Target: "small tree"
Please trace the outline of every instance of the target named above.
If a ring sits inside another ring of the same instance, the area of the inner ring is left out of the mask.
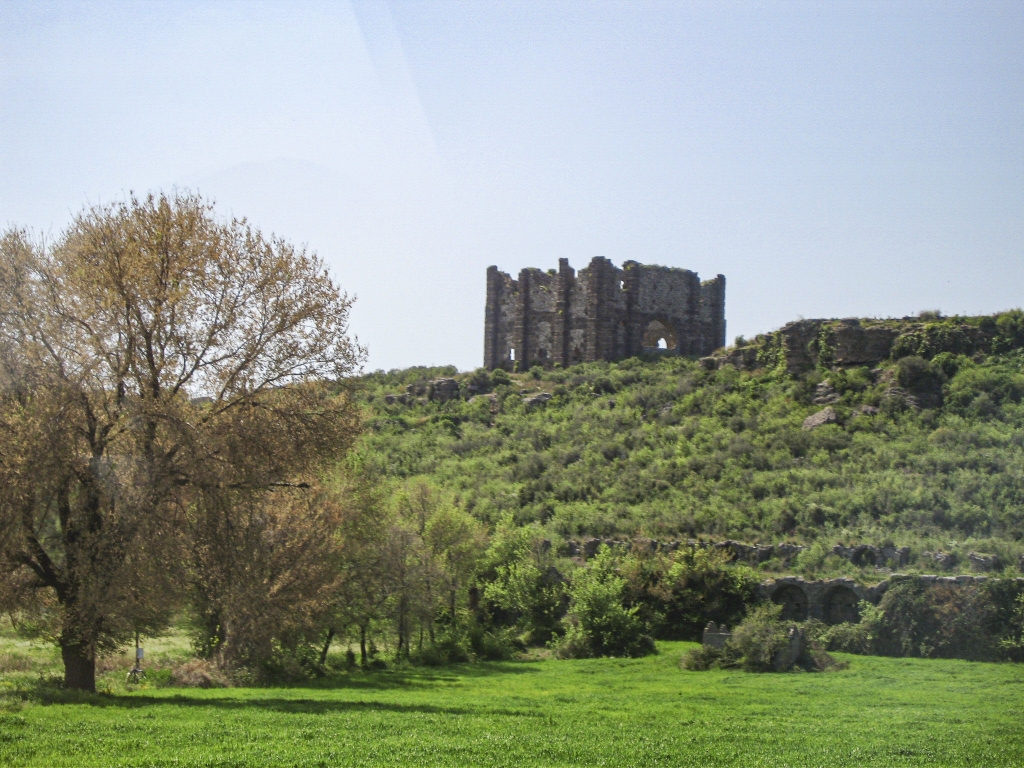
[[[547,643],[562,631],[561,619],[567,607],[566,580],[555,567],[555,557],[550,547],[544,545],[540,529],[535,526],[517,526],[510,514],[498,525],[487,552],[488,578],[484,588],[484,598],[505,622],[514,622],[526,633],[528,642],[536,644]]]
[[[617,656],[636,657],[654,652],[654,643],[637,615],[637,607],[626,608],[623,604],[626,581],[615,572],[616,560],[608,547],[602,546],[601,551],[588,563],[587,567],[576,571],[569,590],[570,600],[569,612],[565,619],[566,633],[559,647],[560,656],[583,657]]]

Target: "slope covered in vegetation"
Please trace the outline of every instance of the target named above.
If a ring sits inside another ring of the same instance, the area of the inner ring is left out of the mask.
[[[490,525],[504,518],[541,525],[553,541],[594,536],[738,539],[752,543],[788,541],[811,546],[799,556],[798,571],[824,567],[836,542],[910,545],[913,568],[934,569],[934,552],[954,552],[966,568],[968,550],[995,553],[1003,566],[1014,565],[1024,548],[1024,355],[1015,336],[1019,312],[976,322],[976,326],[1013,327],[991,351],[962,354],[962,340],[942,328],[965,326],[961,319],[914,324],[913,334],[931,341],[914,349],[897,343],[894,356],[877,367],[819,367],[793,376],[781,365],[750,370],[675,357],[638,359],[509,374],[503,371],[457,374],[451,367],[370,373],[360,383],[369,430],[359,450],[366,464],[397,483],[419,478],[449,492],[461,505]],[[457,379],[461,396],[442,401],[429,384],[440,376]],[[806,430],[804,420],[828,407],[834,411],[835,422]]]

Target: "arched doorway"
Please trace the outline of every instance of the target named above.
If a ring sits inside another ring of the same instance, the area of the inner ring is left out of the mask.
[[[670,325],[659,320],[653,320],[648,325],[645,331],[643,339],[643,347],[650,350],[673,351],[677,349],[677,340],[675,332]]]
[[[781,586],[774,591],[771,598],[774,603],[782,606],[781,619],[791,621],[805,621],[808,616],[808,599],[804,590],[797,586],[792,584]]]
[[[840,624],[845,622],[856,623],[860,620],[858,605],[859,599],[852,589],[842,586],[836,586],[826,594],[823,604],[823,610],[825,622],[830,625]]]

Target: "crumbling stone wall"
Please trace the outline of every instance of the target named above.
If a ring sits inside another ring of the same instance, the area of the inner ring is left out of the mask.
[[[702,360],[705,367],[712,369],[727,363],[743,369],[782,368],[795,375],[819,367],[873,366],[887,359],[896,359],[908,355],[919,355],[929,358],[940,352],[967,354],[1007,351],[1022,346],[1021,339],[1016,334],[1000,335],[998,320],[1002,315],[977,318],[947,318],[936,320],[908,317],[900,319],[819,319],[794,321],[773,332],[758,337],[751,342]]]
[[[487,369],[563,365],[599,360],[616,360],[657,349],[658,339],[664,339],[667,352],[684,355],[708,355],[725,344],[725,278],[721,275],[703,283],[689,270],[625,262],[621,270],[604,257],[596,257],[577,274],[565,259],[559,259],[559,269],[544,272],[533,267],[521,270],[517,281],[493,266],[488,268],[485,319],[484,365]]]
[[[861,585],[848,578],[840,578],[824,580],[807,580],[797,577],[784,577],[764,582],[758,587],[758,599],[770,600],[782,606],[782,619],[798,621],[814,618],[833,625],[845,622],[857,622],[860,618],[858,604],[862,600],[877,605],[889,587],[902,581],[914,581],[927,585],[939,583],[955,587],[962,587],[984,583],[988,577],[967,575],[951,576],[897,574],[872,586]]]

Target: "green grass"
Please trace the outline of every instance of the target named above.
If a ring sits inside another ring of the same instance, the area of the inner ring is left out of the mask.
[[[761,766],[1024,765],[1024,666],[846,656],[848,670],[818,674],[757,675],[739,672],[686,672],[677,664],[688,643],[662,643],[660,655],[638,660],[535,661],[465,665],[445,669],[343,674],[314,686],[207,690],[153,689],[117,695],[36,695],[21,706],[0,716],[0,764],[12,766],[165,766],[504,765]]]

